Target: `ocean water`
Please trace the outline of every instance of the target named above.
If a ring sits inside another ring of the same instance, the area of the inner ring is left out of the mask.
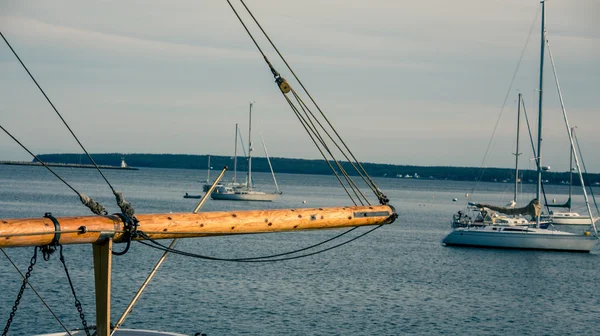
[[[439,242],[450,230],[450,216],[464,206],[467,192],[472,200],[507,203],[512,197],[510,184],[482,183],[473,193],[474,183],[390,178],[376,180],[400,215],[396,222],[342,247],[310,257],[276,263],[250,264],[198,260],[176,255],[169,256],[122,327],[189,333],[203,332],[209,335],[563,335],[595,335],[600,321],[600,298],[598,291],[600,252],[597,248],[590,254],[445,247]],[[76,195],[42,167],[0,166],[0,218],[41,217],[47,211],[59,216],[89,214]],[[182,199],[184,192],[199,193],[206,172],[190,170],[142,169],[138,171],[106,171],[107,178],[134,206],[138,213],[191,212],[198,200]],[[178,249],[219,257],[258,256],[283,252],[317,243],[341,232],[337,230],[188,239],[178,242]],[[208,201],[203,211],[237,209],[307,207],[351,205],[346,195],[332,176],[291,175],[281,174],[277,178],[284,193],[275,203]],[[135,242],[127,255],[113,257],[112,321],[116,321],[162,253]],[[55,254],[47,263],[40,256],[29,280],[68,328],[82,327],[67,280],[58,258]],[[95,321],[92,259],[90,245],[64,246],[65,259],[89,324]],[[26,289],[11,327],[9,335],[26,335],[63,330],[31,290]],[[89,169],[56,168],[57,173],[78,190],[101,202],[112,212],[117,211],[112,195],[96,171]],[[4,327],[22,282],[21,277],[4,256],[0,255],[0,321]],[[34,248],[12,248],[4,250],[24,273]],[[566,186],[548,186],[549,198],[564,199],[567,192]],[[266,190],[272,187],[271,175],[256,173],[256,184]],[[523,199],[529,199],[533,187],[525,185]],[[577,195],[574,202],[582,204],[581,195]],[[370,228],[360,228],[358,235]]]

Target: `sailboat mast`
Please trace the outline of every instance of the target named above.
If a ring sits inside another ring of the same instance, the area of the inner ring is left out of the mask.
[[[572,193],[573,173],[572,175],[573,167],[573,153],[574,149],[573,142],[575,127],[571,127],[570,151],[570,158],[569,179],[569,196],[568,200],[569,204],[569,211],[570,213],[572,209],[571,205],[572,203],[571,199],[572,197]]]
[[[519,176],[518,165],[518,159],[519,155],[521,155],[519,152],[519,147],[520,125],[520,119],[522,99],[522,95],[520,92],[518,95],[518,115],[517,120],[516,141],[515,162],[515,184],[514,195],[513,199],[516,205],[517,200]]]
[[[248,186],[248,190],[252,190],[251,166],[251,162],[252,156],[251,154],[253,149],[252,146],[251,128],[252,122],[252,110],[253,102],[250,102],[249,113],[249,137],[248,164],[248,182],[247,180]]]
[[[538,181],[536,196],[539,203],[542,195],[542,125],[543,89],[543,71],[544,65],[545,43],[545,1],[543,0],[541,2],[542,6],[541,15],[541,36],[540,59],[539,91],[538,112],[538,150],[537,169]],[[538,227],[539,225],[540,219],[538,215],[537,222]]]
[[[209,154],[208,156],[208,160],[207,173],[207,178],[206,182],[209,183],[210,183],[210,172],[211,168],[210,159],[211,158]]]
[[[234,185],[236,183],[237,173],[237,153],[238,135],[238,123],[236,123],[235,131],[235,135],[234,154],[234,166],[233,177],[233,181]]]

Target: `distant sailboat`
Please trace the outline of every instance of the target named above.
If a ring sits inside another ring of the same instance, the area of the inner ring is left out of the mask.
[[[575,149],[573,145],[573,141],[575,136],[575,126],[571,130],[570,164],[569,173],[569,197],[565,204],[547,204],[547,207],[560,208],[565,208],[569,211],[550,211],[549,215],[541,216],[546,220],[550,221],[554,224],[561,225],[591,225],[592,217],[588,215],[581,215],[578,213],[572,211],[572,197],[573,175],[573,154]],[[594,218],[594,222],[598,220],[598,218]],[[583,184],[581,188],[586,188]]]
[[[211,195],[211,199],[220,200],[253,201],[272,201],[279,197],[281,194],[275,179],[270,161],[267,154],[267,158],[276,186],[276,191],[272,193],[267,193],[262,191],[254,190],[252,180],[252,137],[251,133],[252,119],[252,108],[253,104],[251,101],[249,111],[249,132],[248,165],[248,169],[246,183],[243,185],[238,187],[226,184],[217,186]]]

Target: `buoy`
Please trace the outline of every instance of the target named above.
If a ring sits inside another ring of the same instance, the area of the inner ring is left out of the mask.
[[[308,202],[305,200],[303,200],[304,205],[306,203]]]
[[[453,198],[453,200],[455,203],[458,199],[457,198]]]

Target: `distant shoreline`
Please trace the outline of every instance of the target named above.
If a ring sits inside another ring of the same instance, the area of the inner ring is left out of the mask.
[[[509,168],[438,166],[423,166],[401,165],[361,162],[361,164],[371,177],[389,178],[466,181],[474,181],[508,183],[515,183],[514,169]],[[212,170],[219,170],[226,166],[233,168],[233,157],[217,155],[166,154],[120,153],[92,153],[95,162],[103,169],[117,169],[134,170],[140,168],[162,168],[207,170],[209,160]],[[302,159],[274,157],[270,158],[275,174],[281,173],[300,174],[328,175],[332,174],[330,167],[323,159]],[[37,154],[38,158],[52,166],[59,167],[94,168],[85,154],[62,153],[60,154]],[[545,171],[542,176],[545,184],[568,184],[569,178],[569,172],[561,172]],[[519,178],[522,183],[530,184],[537,183],[537,171],[529,169],[519,170]],[[270,172],[269,165],[265,157],[253,157],[252,166],[252,172]],[[600,174],[596,173],[584,174],[586,186],[600,186]],[[247,170],[247,161],[245,157],[238,157],[237,162],[238,172]],[[358,176],[349,162],[339,162],[350,175]],[[574,185],[579,185],[579,178],[574,178]],[[26,165],[39,165],[39,163],[27,162]],[[123,161],[127,162],[127,168],[121,167]]]
[[[96,168],[96,166],[89,164],[78,164],[64,163],[60,163],[52,162],[54,163],[45,162],[45,165],[51,167],[59,167],[82,168]],[[0,161],[0,164],[5,165],[13,165],[34,166],[44,166],[39,162],[17,161]],[[139,168],[131,167],[126,167],[106,165],[98,165],[99,168],[104,169],[130,170],[139,170]]]

